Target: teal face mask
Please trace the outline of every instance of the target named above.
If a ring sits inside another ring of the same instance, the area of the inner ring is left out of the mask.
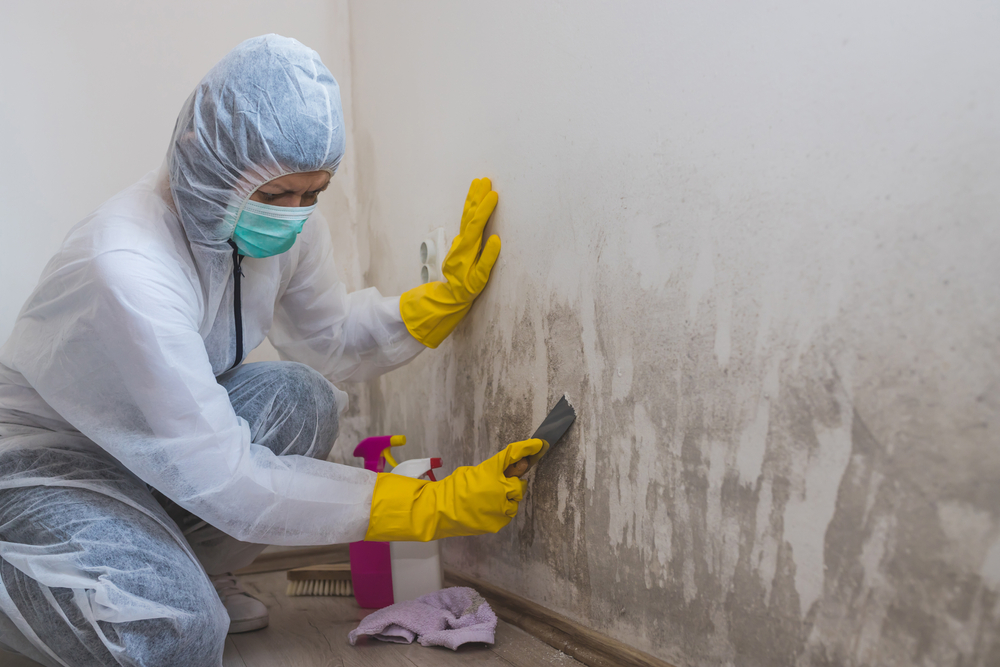
[[[241,255],[257,258],[273,256],[284,252],[291,248],[309,216],[315,210],[316,205],[305,207],[284,207],[265,204],[254,201],[247,201],[236,223],[232,237]],[[230,216],[236,211],[231,208]]]

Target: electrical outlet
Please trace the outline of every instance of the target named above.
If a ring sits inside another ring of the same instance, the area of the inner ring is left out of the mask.
[[[421,266],[421,283],[444,280],[441,270],[441,266],[448,251],[446,244],[445,229],[437,228],[428,234],[420,244],[419,255]]]

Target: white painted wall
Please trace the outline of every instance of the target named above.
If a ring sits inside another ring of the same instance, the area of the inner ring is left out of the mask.
[[[580,412],[579,426],[533,477],[519,517],[501,535],[448,541],[444,550],[450,562],[678,664],[807,664],[828,658],[842,664],[995,664],[999,661],[1000,501],[998,296],[1000,240],[1000,8],[990,2],[834,2],[704,3],[350,2],[184,2],[167,3],[8,3],[0,33],[3,68],[0,101],[0,249],[0,337],[4,337],[49,255],[72,224],[113,193],[160,164],[178,108],[206,69],[241,39],[268,31],[293,36],[318,50],[342,85],[349,128],[348,154],[325,202],[347,282],[399,293],[418,281],[417,248],[426,231],[443,224],[454,234],[468,181],[487,174],[502,197],[491,227],[505,242],[495,276],[470,318],[444,346],[359,392],[342,441],[368,430],[410,435],[409,455],[440,453],[450,466],[473,463],[530,432],[558,396],[567,391]]]
[[[368,227],[372,254],[366,277],[385,292],[400,292],[417,282],[417,247],[426,230],[444,224],[454,234],[469,179],[489,175],[501,197],[491,228],[505,243],[490,286],[451,340],[373,385],[370,408],[377,430],[410,435],[414,455],[441,454],[449,465],[472,464],[529,433],[564,391],[581,411],[577,429],[533,479],[519,518],[498,536],[447,541],[449,562],[680,665],[902,664],[997,664],[1000,449],[1000,344],[1000,4],[974,1],[704,2],[396,2],[367,0],[350,4],[359,219]]]
[[[4,2],[0,30],[0,174],[0,245],[4,256],[0,264],[0,341],[7,338],[18,311],[69,228],[110,196],[161,165],[181,105],[207,70],[236,44],[249,37],[272,32],[294,37],[318,51],[345,89],[346,108],[350,108],[348,20],[345,0],[300,0],[278,3],[255,0],[182,0],[171,2],[43,0],[34,2]],[[332,219],[343,219],[351,204],[346,193],[354,191],[349,158],[322,205]]]

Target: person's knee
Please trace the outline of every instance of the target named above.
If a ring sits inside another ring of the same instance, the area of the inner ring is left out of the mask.
[[[315,458],[326,459],[339,432],[339,414],[336,391],[330,382],[320,373],[308,366],[297,363],[288,363],[286,371],[287,393],[297,397],[298,410],[303,412],[302,417],[305,422],[315,425],[315,432],[312,446],[302,454]]]
[[[104,634],[127,655],[136,657],[135,664],[163,666],[171,665],[216,666],[220,663],[230,619],[214,586],[199,563],[162,533],[155,521],[140,513],[123,512],[121,519],[128,519],[131,541],[127,547],[110,551],[101,559],[115,572],[101,583],[108,586],[107,597],[116,597],[112,586],[128,595],[119,605],[120,616],[143,619],[103,624]],[[87,562],[92,562],[103,550],[95,550]]]
[[[229,617],[217,594],[213,588],[199,606],[186,616],[180,625],[180,633],[187,650],[178,651],[173,661],[169,661],[163,664],[181,665],[219,665],[230,623]]]
[[[309,397],[320,413],[337,415],[337,395],[331,383],[319,372],[303,364],[289,362],[287,371],[291,387],[288,389],[302,388],[306,390],[302,395]]]
[[[338,392],[324,376],[306,365],[294,362],[259,362],[240,367],[220,377],[219,381],[229,393],[234,410],[250,424],[254,443],[267,447],[278,455],[300,455],[323,459],[327,457],[339,430]]]
[[[203,595],[191,600],[186,609],[176,609],[176,615],[166,618],[149,619],[114,625],[114,630],[109,629],[108,635],[118,635],[117,639],[127,655],[141,659],[141,664],[151,667],[174,667],[179,664],[194,667],[214,667],[220,664],[230,620],[214,589],[208,584]]]

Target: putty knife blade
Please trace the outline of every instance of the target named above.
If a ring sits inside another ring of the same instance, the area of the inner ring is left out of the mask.
[[[564,395],[552,409],[532,436],[532,438],[537,438],[543,440],[545,444],[539,453],[529,457],[529,469],[535,465],[549,449],[553,445],[560,440],[574,422],[576,417],[575,410],[568,402]]]

